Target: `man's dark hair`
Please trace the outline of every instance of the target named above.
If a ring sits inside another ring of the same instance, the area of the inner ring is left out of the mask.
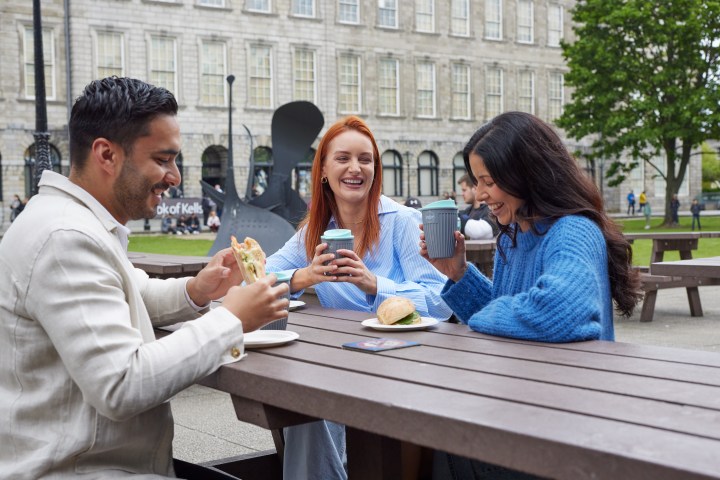
[[[466,173],[461,176],[457,182],[458,185],[462,185],[464,183],[471,187],[474,185],[473,182],[470,177],[467,173]]]
[[[76,100],[73,106],[69,123],[70,141],[70,156],[73,167],[82,170],[90,147],[96,138],[105,138],[122,146],[126,154],[130,153],[137,138],[148,135],[150,122],[160,115],[176,115],[178,108],[177,103],[172,93],[165,89],[148,84],[140,80],[113,76],[91,82]]]

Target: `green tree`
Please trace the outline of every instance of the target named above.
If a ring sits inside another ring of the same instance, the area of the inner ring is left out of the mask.
[[[587,137],[592,141],[592,149],[584,155],[592,162],[598,159],[613,160],[606,172],[610,185],[620,184],[630,171],[643,161],[666,180],[665,225],[670,223],[669,200],[678,190],[686,173],[692,152],[707,139],[720,138],[720,62],[720,0],[579,0],[572,13],[577,41],[561,45],[569,70],[565,77],[566,85],[574,88],[573,96],[557,123],[573,138],[580,139]],[[651,161],[658,156],[664,159],[665,170]],[[623,157],[632,159],[626,163]]]
[[[707,143],[703,143],[701,148],[702,156],[702,181],[703,191],[714,190],[718,188],[720,181],[720,161],[718,161],[718,155]]]

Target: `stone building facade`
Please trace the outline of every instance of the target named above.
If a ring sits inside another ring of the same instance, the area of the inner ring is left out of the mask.
[[[256,153],[255,186],[262,189],[263,174],[272,168],[271,118],[276,107],[294,100],[310,100],[323,112],[326,127],[349,113],[363,117],[374,132],[383,157],[385,194],[398,199],[413,195],[425,203],[457,188],[456,181],[464,171],[459,153],[476,127],[504,110],[526,110],[552,123],[571,93],[563,85],[564,64],[558,40],[571,38],[571,0],[270,0],[42,0],[42,9],[50,139],[56,168],[66,174],[69,168],[67,121],[73,100],[90,80],[114,74],[138,78],[166,87],[177,95],[183,144],[182,165],[184,195],[200,196],[200,180],[223,184],[227,162],[228,130],[228,74],[237,77],[233,87],[233,145],[236,185],[242,194],[248,179],[250,144],[241,123],[251,130]],[[6,228],[9,215],[7,206],[14,195],[28,196],[35,117],[31,2],[0,2],[0,184],[3,207],[0,221]],[[622,208],[626,192],[637,183],[627,182],[627,187],[603,190],[609,210]],[[312,152],[296,170],[293,183],[302,194],[309,194],[306,182]],[[688,196],[698,193],[700,168],[690,167]],[[638,180],[645,187],[652,172]]]

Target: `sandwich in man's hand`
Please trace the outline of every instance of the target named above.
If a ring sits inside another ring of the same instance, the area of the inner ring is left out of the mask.
[[[403,297],[395,296],[397,297],[391,297],[382,302],[377,311],[377,317],[379,322],[386,325],[409,325],[416,324],[421,322],[421,318],[412,301]]]
[[[231,235],[231,247],[234,255],[246,284],[250,284],[261,278],[266,276],[265,267],[265,254],[257,241],[247,236],[243,243],[239,243],[235,237]]]

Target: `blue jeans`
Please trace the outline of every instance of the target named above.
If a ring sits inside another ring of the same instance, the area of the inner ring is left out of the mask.
[[[286,428],[283,430],[285,441],[283,476],[284,480],[347,480],[346,464],[347,460],[346,453],[345,426],[325,420],[318,421]]]

